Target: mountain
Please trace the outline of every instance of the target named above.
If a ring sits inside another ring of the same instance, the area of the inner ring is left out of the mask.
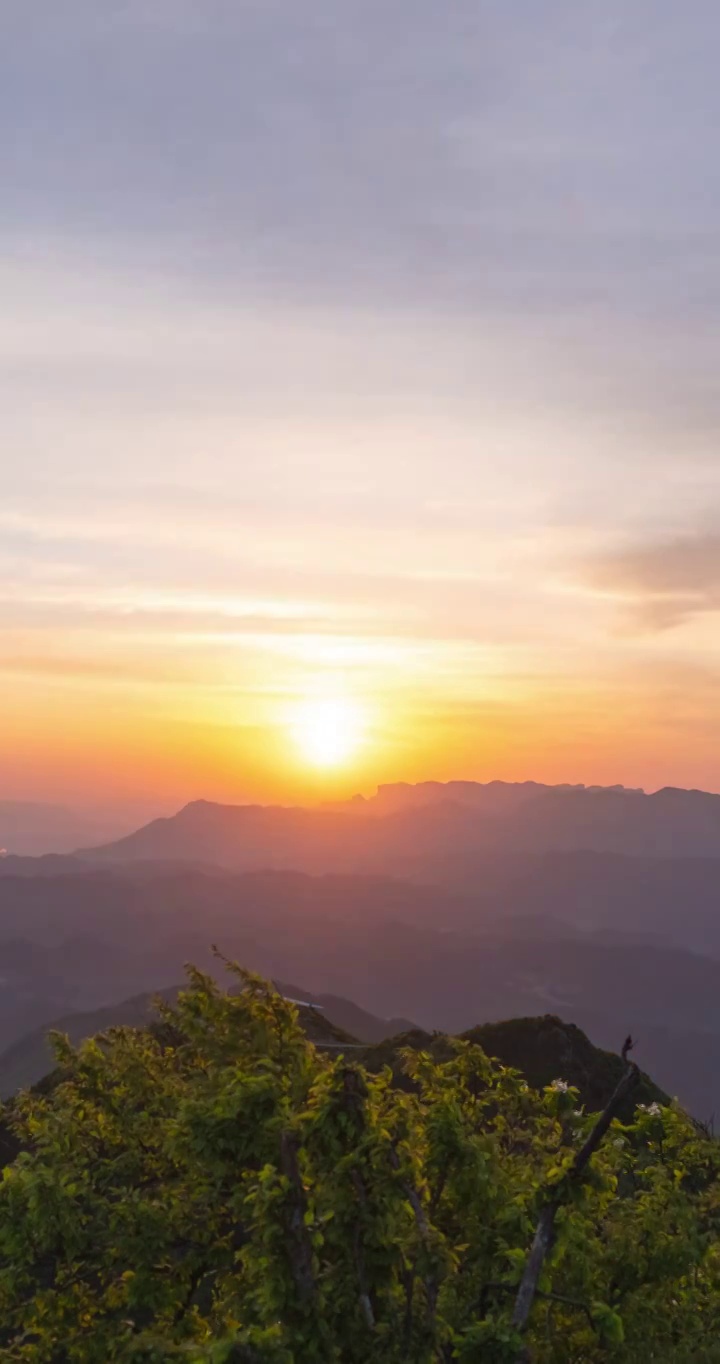
[[[542,1088],[558,1078],[578,1088],[583,1102],[592,1112],[604,1107],[625,1070],[618,1054],[595,1046],[580,1028],[552,1015],[508,1019],[476,1026],[460,1034],[461,1038],[481,1046],[488,1055],[521,1072],[532,1087]],[[450,1036],[446,1033],[424,1031],[403,1018],[380,1019],[344,997],[312,994],[297,986],[277,981],[279,992],[296,1003],[304,1029],[315,1045],[340,1050],[348,1048],[373,1072],[389,1064],[402,1084],[400,1058],[403,1049],[427,1050],[440,1061],[450,1056]],[[54,1069],[54,1058],[47,1034],[52,1030],[66,1034],[74,1045],[117,1026],[146,1027],[158,1022],[158,999],[172,1003],[180,987],[166,990],[139,995],[104,1009],[62,1017],[28,1035],[0,1055],[0,1096],[5,1100],[23,1088],[40,1083]],[[668,1095],[644,1075],[632,1102],[669,1102]]]
[[[127,828],[130,821],[127,817],[90,815],[52,804],[0,800],[0,850],[3,855],[32,856],[69,853],[81,843],[98,842],[117,837]]]
[[[123,1001],[119,1004],[95,1010],[62,1016],[48,1021],[42,1026],[22,1037],[0,1055],[0,1099],[8,1098],[20,1089],[34,1085],[53,1069],[55,1059],[47,1036],[51,1030],[67,1034],[74,1045],[109,1028],[123,1025],[135,1027],[145,1026],[156,1017],[155,1000],[158,996],[147,993]],[[173,998],[174,991],[157,992],[166,998]]]
[[[720,955],[720,913],[717,894],[718,860],[705,858],[655,858],[586,852],[531,854],[480,851],[436,868],[436,876],[423,883],[385,874],[312,874],[292,871],[233,873],[223,868],[184,863],[88,861],[49,858],[0,860],[0,936],[19,934],[55,938],[55,929],[91,932],[100,924],[131,913],[152,917],[158,898],[174,911],[203,890],[210,902],[255,899],[260,915],[283,899],[314,908],[324,901],[333,914],[362,911],[370,919],[391,917],[408,923],[475,931],[491,922],[542,919],[547,927],[552,919],[563,934],[626,934]]]
[[[371,798],[355,796],[350,803],[335,802],[325,807],[343,811],[350,804],[353,812],[383,815],[449,802],[469,807],[488,816],[514,811],[523,805],[553,792],[564,793],[596,793],[605,791],[629,794],[644,794],[639,788],[626,788],[621,785],[609,787],[587,787],[583,784],[562,784],[553,786],[533,781],[510,783],[497,780],[486,783],[464,780],[456,780],[448,782],[426,781],[412,784],[403,782],[381,784]]]
[[[412,1029],[416,1026],[407,1019],[402,1017],[380,1018],[346,998],[328,993],[314,994],[281,981],[275,981],[277,988],[287,997],[304,1001],[322,1012],[324,1018],[359,1042],[374,1044]]]
[[[54,1059],[47,1033],[54,1030],[66,1034],[74,1045],[111,1028],[120,1026],[143,1027],[158,1019],[157,1004],[158,998],[172,1003],[180,986],[159,991],[140,994],[108,1007],[59,1017],[21,1038],[0,1055],[0,1098],[7,1098],[21,1089],[36,1084],[53,1069]],[[341,1046],[344,1042],[353,1046],[362,1043],[374,1044],[415,1027],[403,1017],[389,1020],[378,1018],[347,999],[330,995],[315,995],[300,988],[278,981],[277,988],[286,996],[299,1002],[304,1027],[313,1041],[320,1045]]]
[[[479,1023],[549,1013],[579,1025],[602,1045],[615,1049],[629,1030],[641,1037],[643,1063],[663,1086],[703,1119],[720,1108],[720,961],[683,948],[648,930],[655,891],[632,922],[632,895],[626,887],[616,906],[610,890],[624,868],[651,876],[653,888],[665,877],[678,897],[659,902],[679,937],[683,930],[717,932],[716,876],[708,877],[698,905],[676,864],[619,858],[600,898],[595,899],[602,860],[592,855],[583,886],[574,859],[563,891],[564,856],[552,857],[553,876],[538,886],[521,858],[493,865],[475,896],[372,876],[312,876],[291,872],[235,873],[135,864],[126,867],[94,866],[54,877],[0,876],[0,1047],[59,1017],[114,1005],[130,997],[177,984],[187,960],[217,971],[210,944],[271,979],[303,982],[316,996],[331,995],[352,1000],[374,1017],[411,1019],[424,1029],[458,1033]],[[596,913],[626,918],[621,928],[581,924]],[[564,917],[541,912],[554,899]],[[715,870],[717,864],[690,862],[682,866]],[[348,1017],[341,1026],[361,1031]]]
[[[63,854],[21,855],[8,852],[4,848],[0,857],[0,878],[7,876],[14,877],[49,877],[80,872],[85,866],[78,858]]]
[[[478,870],[478,856],[583,851],[648,857],[720,858],[720,795],[667,788],[651,794],[623,788],[550,787],[534,783],[499,784],[458,783],[381,787],[371,800],[356,799],[327,808],[234,806],[195,801],[170,818],[156,820],[118,841],[82,851],[78,856],[98,862],[188,862],[218,865],[232,870],[289,869],[322,872],[362,871],[463,884]]]
[[[597,1048],[581,1029],[553,1015],[523,1017],[477,1026],[461,1034],[461,1039],[480,1045],[487,1055],[522,1073],[532,1087],[540,1090],[558,1078],[578,1089],[582,1100],[590,1112],[603,1109],[623,1075],[625,1067],[618,1053]],[[451,1053],[447,1034],[429,1034],[420,1030],[412,1030],[367,1048],[361,1059],[370,1071],[378,1071],[388,1064],[400,1076],[399,1056],[403,1049],[427,1050],[438,1060],[444,1060]],[[637,1103],[670,1102],[669,1097],[643,1072],[640,1083],[623,1115],[627,1121]]]

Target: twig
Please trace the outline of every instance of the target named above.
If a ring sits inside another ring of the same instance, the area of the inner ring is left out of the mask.
[[[288,1228],[289,1238],[289,1254],[292,1276],[301,1302],[309,1302],[315,1295],[315,1285],[312,1266],[312,1249],[304,1218],[307,1205],[298,1163],[299,1144],[295,1135],[286,1131],[282,1133],[280,1151],[280,1169],[289,1181],[291,1192],[291,1204]]]
[[[449,1171],[450,1162],[448,1160],[440,1174],[435,1189],[431,1192],[430,1207],[430,1216],[433,1218],[437,1210],[445,1188]]]
[[[405,1292],[405,1307],[403,1333],[404,1344],[406,1353],[409,1352],[413,1331],[413,1304],[415,1280],[415,1260],[411,1265],[403,1271],[402,1280]]]
[[[412,1209],[420,1236],[427,1247],[431,1242],[431,1229],[419,1196],[416,1190],[410,1181],[402,1180],[401,1187]],[[439,1287],[436,1275],[428,1274],[423,1281],[426,1292],[428,1321],[433,1322],[435,1317]],[[400,1161],[394,1145],[390,1152],[390,1161],[392,1166],[397,1172],[400,1168]]]
[[[368,1328],[373,1330],[375,1326],[375,1316],[370,1296],[368,1290],[365,1269],[365,1257],[360,1222],[356,1221],[353,1233],[353,1252],[360,1291],[359,1296],[360,1305]],[[352,1181],[357,1193],[361,1207],[365,1208],[367,1204],[367,1195],[364,1182],[359,1172],[355,1169],[352,1173]]]
[[[533,1243],[517,1293],[511,1324],[521,1333],[526,1330],[534,1300],[538,1293],[538,1284],[544,1263],[553,1242],[555,1219],[562,1200],[555,1198],[541,1210]],[[628,1056],[633,1047],[633,1039],[628,1035],[621,1052],[622,1059],[626,1066],[625,1072],[583,1146],[574,1159],[567,1176],[567,1183],[579,1183],[590,1160],[627,1096],[638,1083],[640,1076],[639,1068]],[[526,1354],[521,1354],[518,1363],[526,1358]]]
[[[587,1303],[569,1296],[536,1289],[535,1297],[552,1302],[556,1302],[573,1308],[584,1313],[591,1327],[595,1327],[595,1321]],[[497,1291],[515,1294],[516,1290],[515,1286],[498,1282],[492,1282],[484,1285],[483,1292],[483,1300],[490,1291]]]
[[[343,1112],[349,1117],[355,1145],[359,1146],[365,1123],[365,1105],[368,1094],[367,1086],[363,1075],[356,1067],[348,1065],[341,1071],[342,1089],[340,1104]],[[374,1330],[376,1323],[372,1298],[368,1289],[363,1238],[361,1222],[358,1218],[353,1227],[353,1254],[358,1280],[360,1305],[368,1330]],[[358,1167],[351,1170],[351,1179],[362,1210],[367,1209],[367,1187]]]
[[[429,1234],[429,1225],[417,1191],[409,1181],[403,1180],[401,1186],[413,1211],[417,1225],[423,1239],[426,1240]],[[390,1162],[394,1170],[399,1171],[400,1167],[400,1161],[396,1150],[393,1146],[390,1152]]]
[[[190,1308],[196,1293],[202,1281],[210,1272],[206,1262],[202,1262],[191,1274],[189,1280],[186,1294],[178,1306],[173,1318],[173,1324],[176,1325],[182,1320]]]

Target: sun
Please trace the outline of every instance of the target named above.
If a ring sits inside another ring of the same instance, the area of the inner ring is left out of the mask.
[[[362,743],[364,726],[362,709],[355,700],[345,697],[322,697],[301,702],[294,711],[292,727],[297,744],[305,759],[316,767],[329,768],[340,766],[351,758]]]

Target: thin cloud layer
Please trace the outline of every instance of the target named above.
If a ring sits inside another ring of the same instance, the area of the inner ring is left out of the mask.
[[[19,786],[28,732],[45,737],[58,791],[86,781],[103,716],[120,762],[131,731],[184,747],[179,710],[167,732],[159,698],[170,673],[197,734],[234,724],[256,737],[244,756],[262,787],[265,741],[279,715],[274,699],[332,685],[363,693],[385,718],[371,777],[409,775],[415,746],[428,775],[554,775],[653,783],[655,750],[638,735],[638,716],[681,726],[661,780],[702,782],[713,719],[708,681],[720,667],[711,619],[720,602],[718,537],[697,527],[720,498],[718,360],[720,192],[708,172],[720,107],[714,64],[720,38],[720,10],[700,0],[690,18],[671,0],[579,6],[572,0],[496,3],[377,0],[207,0],[56,0],[39,24],[31,6],[12,0],[4,6],[0,77],[2,228],[0,363],[3,409],[3,496],[0,508],[0,675],[17,744],[7,758]],[[205,790],[235,788],[210,739]],[[576,751],[588,766],[558,774],[552,755]],[[202,745],[195,736],[181,767],[189,782]],[[96,688],[98,716],[85,718],[90,688]]]
[[[631,608],[638,621],[650,628],[667,629],[680,625],[697,615],[720,610],[720,533],[709,531],[672,537],[615,550],[589,567],[588,576],[591,583],[614,593]]]

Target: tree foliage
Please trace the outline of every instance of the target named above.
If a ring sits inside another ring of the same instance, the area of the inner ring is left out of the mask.
[[[57,1037],[59,1079],[50,1092],[20,1095],[7,1114],[26,1148],[4,1172],[0,1193],[0,1359],[43,1364],[143,1364],[174,1359],[212,1364],[428,1364],[454,1360],[487,1364],[569,1364],[720,1361],[719,1149],[676,1107],[641,1107],[629,1124],[615,1123],[579,1186],[566,1176],[593,1120],[579,1109],[577,1091],[559,1082],[538,1093],[471,1043],[458,1041],[446,1061],[409,1051],[403,1060],[412,1085],[396,1086],[389,1069],[372,1076],[340,1055],[330,1058],[307,1041],[293,1006],[258,979],[241,972],[243,990],[227,995],[206,976],[191,970],[188,988],[155,1030],[116,1029],[75,1049]],[[560,1200],[555,1239],[524,1340],[511,1327],[513,1301],[540,1211],[549,1200]]]

